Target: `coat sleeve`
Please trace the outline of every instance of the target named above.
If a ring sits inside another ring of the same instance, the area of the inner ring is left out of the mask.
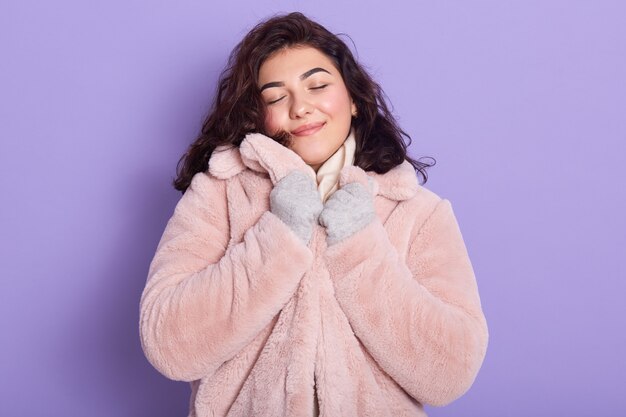
[[[485,357],[488,341],[488,328],[483,314],[473,269],[449,199],[439,199],[434,209],[411,239],[405,261],[401,260],[378,217],[366,227],[349,238],[329,248],[336,297],[355,333],[363,345],[385,372],[393,378],[407,393],[420,402],[435,406],[446,405],[463,395],[472,385]]]
[[[197,173],[178,203],[166,226],[149,269],[146,284],[141,297],[139,330],[142,348],[148,360],[160,373],[173,380],[192,381],[210,374],[244,347],[267,325],[293,295],[301,278],[312,262],[312,252],[279,218],[269,211],[263,213],[256,224],[246,231],[241,242],[228,247],[229,235],[225,181],[216,179],[205,173]]]

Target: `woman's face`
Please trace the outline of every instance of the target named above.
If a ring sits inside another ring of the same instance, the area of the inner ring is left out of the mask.
[[[309,46],[286,49],[275,53],[263,62],[259,71],[258,85],[267,108],[265,126],[267,131],[274,135],[282,130],[290,133],[292,138],[290,148],[315,170],[333,154],[343,143],[350,131],[352,115],[356,112],[356,107],[348,92],[341,75],[334,65],[332,60],[318,50]]]

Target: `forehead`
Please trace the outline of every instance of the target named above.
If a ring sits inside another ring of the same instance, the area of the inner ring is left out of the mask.
[[[285,81],[285,80],[298,77],[308,70],[317,67],[322,67],[334,75],[338,74],[333,61],[323,53],[312,47],[292,47],[276,52],[264,61],[259,70],[259,83],[274,81]]]

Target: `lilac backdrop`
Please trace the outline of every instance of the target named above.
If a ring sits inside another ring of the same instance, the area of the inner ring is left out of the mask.
[[[2,335],[0,416],[186,416],[189,391],[186,383],[169,381],[156,372],[143,357],[138,336],[138,305],[150,260],[180,194],[170,186],[178,158],[193,139],[210,104],[218,75],[232,46],[259,20],[275,12],[301,10],[334,31],[350,34],[360,58],[384,88],[402,126],[413,136],[413,156],[434,156],[438,162],[429,172],[427,187],[452,201],[474,266],[491,336],[485,364],[469,393],[443,409],[427,407],[431,416],[626,416],[626,328],[625,324],[626,180],[626,4],[619,1],[398,2],[326,1],[165,2],[131,1],[86,2],[63,0],[44,2],[8,0],[0,5],[1,235],[2,266],[0,313]]]

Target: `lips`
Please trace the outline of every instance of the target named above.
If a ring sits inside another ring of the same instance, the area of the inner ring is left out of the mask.
[[[319,123],[314,123],[306,124],[292,131],[291,133],[298,136],[305,136],[310,135],[316,132],[321,129],[325,123],[326,122],[317,122]]]

